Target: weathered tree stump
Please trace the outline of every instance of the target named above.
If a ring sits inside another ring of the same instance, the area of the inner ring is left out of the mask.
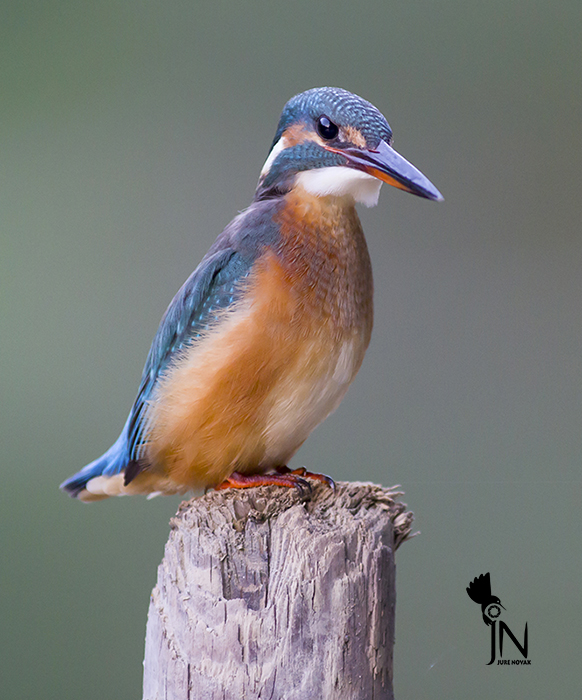
[[[306,501],[293,489],[270,487],[213,492],[182,504],[175,518],[149,607],[144,668],[144,700],[383,700],[392,698],[392,659],[394,636],[395,579],[394,551],[409,536],[413,515],[394,499],[402,494],[369,483],[338,483],[336,492],[319,483]]]

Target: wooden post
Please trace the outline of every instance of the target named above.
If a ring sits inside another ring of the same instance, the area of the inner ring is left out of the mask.
[[[172,529],[151,598],[148,618],[144,667],[144,700],[392,700],[392,660],[394,636],[395,580],[394,550],[409,536],[413,517],[404,504],[394,501],[401,493],[366,483],[338,483],[336,492],[317,482],[307,500],[293,489],[269,487],[213,492],[183,503],[171,523]]]

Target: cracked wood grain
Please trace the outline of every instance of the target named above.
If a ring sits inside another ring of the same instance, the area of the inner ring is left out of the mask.
[[[335,493],[325,485],[315,484],[311,497],[303,501],[296,491],[273,486],[215,492],[183,503],[171,523],[172,529],[151,598],[148,618],[144,667],[144,700],[391,700],[392,696],[392,654],[394,639],[395,576],[394,551],[409,535],[413,516],[397,498],[401,493],[367,483],[339,483]]]

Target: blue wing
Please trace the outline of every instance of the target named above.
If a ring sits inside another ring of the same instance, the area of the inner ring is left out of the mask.
[[[76,497],[85,487],[89,480],[98,475],[112,476],[125,470],[125,484],[129,483],[143,468],[140,451],[143,437],[147,430],[147,408],[153,389],[168,367],[175,353],[198,339],[214,320],[218,311],[231,305],[240,295],[240,283],[249,273],[252,261],[228,246],[213,253],[212,249],[196,270],[177,293],[164,315],[150,349],[144,368],[138,393],[123,430],[117,441],[106,453],[61,484],[61,489]]]

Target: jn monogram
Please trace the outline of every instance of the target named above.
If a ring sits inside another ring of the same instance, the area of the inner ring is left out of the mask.
[[[491,591],[490,574],[486,573],[475,578],[466,590],[469,596],[473,601],[481,606],[483,621],[491,628],[491,658],[487,665],[491,665],[496,661],[497,639],[497,629],[499,629],[499,654],[501,658],[497,660],[497,665],[530,665],[532,661],[528,658],[528,626],[526,621],[523,638],[523,643],[520,642],[505,622],[500,620],[497,628],[498,619],[504,607],[501,603],[499,597],[492,595]],[[524,659],[503,659],[504,634],[509,637]]]

